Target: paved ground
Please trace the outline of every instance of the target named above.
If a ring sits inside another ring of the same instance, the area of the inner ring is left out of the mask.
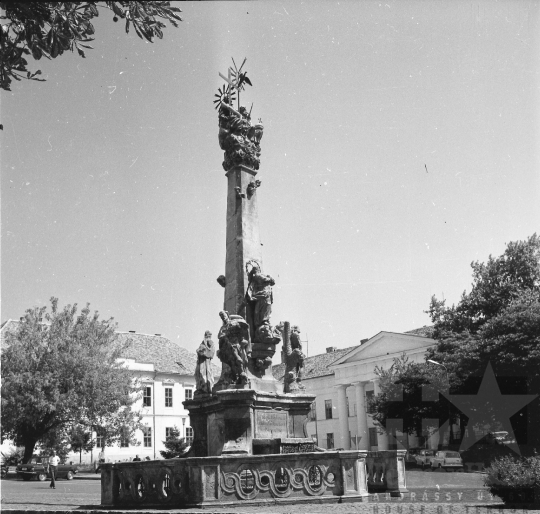
[[[344,514],[349,513],[372,514],[506,514],[498,498],[492,498],[483,486],[483,475],[478,473],[457,473],[409,471],[407,475],[408,488],[411,492],[410,497],[403,500],[387,498],[385,494],[371,497],[369,501],[364,503],[332,504],[273,505],[220,508],[200,510],[185,510],[181,513],[195,512],[207,514],[211,512],[222,514],[237,513],[300,514],[323,513]],[[82,513],[99,510],[100,498],[100,486],[99,475],[79,475],[75,481],[59,480],[55,491],[49,488],[50,482],[24,481],[9,477],[1,482],[2,514],[8,514],[32,510],[63,511],[76,510]],[[169,512],[169,511],[149,511],[145,512]],[[530,510],[525,512],[540,512]],[[518,513],[520,509],[512,511]]]

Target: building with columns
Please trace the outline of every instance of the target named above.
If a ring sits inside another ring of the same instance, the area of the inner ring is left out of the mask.
[[[308,435],[314,439],[321,448],[329,449],[334,448],[372,450],[382,450],[416,446],[426,442],[416,437],[404,435],[398,432],[395,438],[391,437],[374,423],[366,408],[368,398],[379,393],[379,381],[375,371],[376,366],[388,369],[392,364],[394,359],[404,354],[413,362],[424,362],[426,350],[437,342],[428,336],[430,332],[429,327],[405,333],[398,333],[383,331],[355,346],[343,349],[327,348],[327,353],[306,358],[303,383],[307,391],[317,395],[307,427]],[[284,363],[273,367],[273,375],[282,381],[285,370]],[[432,438],[429,442],[434,445],[437,441]]]

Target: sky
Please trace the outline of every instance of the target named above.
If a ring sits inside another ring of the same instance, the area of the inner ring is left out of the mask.
[[[502,254],[508,242],[526,239],[540,228],[539,140],[540,2],[514,0],[494,2],[181,2],[183,20],[178,28],[166,27],[163,40],[146,44],[103,9],[95,22],[95,40],[84,60],[71,52],[51,61],[30,62],[29,70],[41,69],[46,82],[14,82],[11,92],[2,91],[0,114],[4,128],[1,137],[1,321],[20,318],[29,307],[48,305],[50,296],[58,297],[61,304],[88,304],[105,319],[113,317],[120,330],[163,335],[191,351],[197,349],[206,329],[218,334],[224,291],[215,279],[225,270],[226,183],[218,140],[217,114],[212,102],[228,66],[248,58],[244,68],[253,84],[240,99],[264,125],[258,195],[263,271],[275,278],[272,322],[287,321],[299,325],[309,355],[351,346],[382,331],[401,332],[431,324],[426,312],[432,295],[455,304],[472,283],[470,262]]]

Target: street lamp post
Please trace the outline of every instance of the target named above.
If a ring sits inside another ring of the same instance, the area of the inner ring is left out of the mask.
[[[447,367],[443,364],[433,360],[429,359],[426,361],[437,366],[443,367],[445,371],[446,375],[446,379],[448,390],[449,392],[449,382],[448,371]],[[450,410],[450,404],[448,407],[448,411],[449,433],[449,445],[451,440],[453,440],[452,419],[451,421]]]

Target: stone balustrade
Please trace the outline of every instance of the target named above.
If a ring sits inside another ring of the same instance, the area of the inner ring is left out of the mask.
[[[108,464],[102,465],[102,492],[101,501],[103,506],[192,507],[216,504],[226,505],[274,503],[363,501],[372,492],[385,491],[396,497],[406,492],[404,457],[405,450],[375,452],[361,451],[340,451],[244,456],[197,457],[154,461]]]

